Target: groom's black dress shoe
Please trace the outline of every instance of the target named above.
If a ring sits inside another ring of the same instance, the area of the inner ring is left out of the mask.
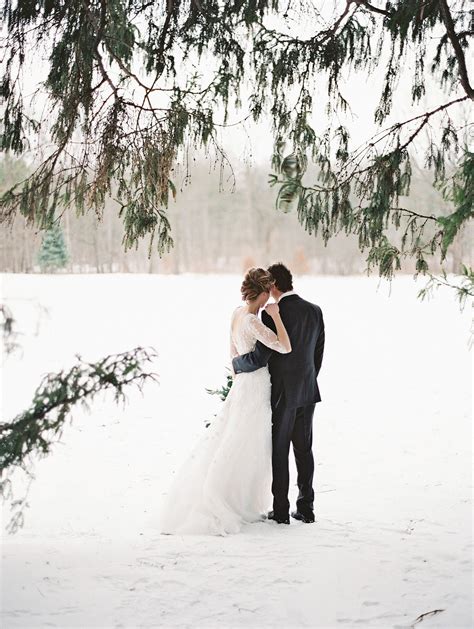
[[[274,512],[275,511],[270,511],[267,516],[269,520],[273,520],[279,524],[290,524],[289,516],[283,517],[277,517]]]
[[[305,523],[313,523],[315,522],[314,513],[310,512],[302,513],[298,511],[292,511],[291,516],[295,519],[301,521]]]

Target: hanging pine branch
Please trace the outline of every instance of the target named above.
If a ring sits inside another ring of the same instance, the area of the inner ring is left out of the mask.
[[[261,0],[257,2],[105,0],[5,1],[3,13],[6,26],[6,53],[0,91],[4,104],[1,150],[21,153],[30,149],[32,140],[46,129],[45,121],[32,118],[23,93],[20,70],[40,49],[50,46],[46,79],[40,89],[49,96],[49,133],[53,147],[31,175],[0,197],[0,219],[10,221],[18,212],[43,230],[51,225],[54,216],[74,207],[79,214],[92,209],[100,218],[107,196],[117,199],[125,230],[124,245],[127,249],[149,234],[161,255],[173,245],[166,210],[170,196],[176,193],[174,171],[179,156],[191,146],[204,147],[211,159],[226,162],[225,148],[219,143],[217,130],[227,125],[230,106],[242,110],[242,119],[271,117],[276,148],[272,183],[279,187],[278,207],[289,211],[294,207],[304,229],[321,234],[326,241],[341,231],[358,235],[361,250],[367,252],[368,265],[389,278],[405,256],[415,258],[418,272],[427,272],[434,254],[443,261],[456,234],[473,217],[472,150],[468,145],[469,127],[454,124],[454,113],[474,100],[467,59],[473,34],[471,8],[465,0],[396,0],[371,4],[365,0],[347,0],[329,21],[321,16],[316,3]],[[339,121],[338,115],[350,109],[351,95],[341,93],[342,78],[350,72],[369,77],[383,62],[384,76],[373,120],[382,130],[359,147],[354,147],[349,132]],[[413,211],[400,205],[400,197],[409,195],[415,143],[422,138],[427,144],[423,161],[432,171],[434,185],[444,191],[446,203],[442,216],[435,216],[429,207]],[[433,109],[389,125],[397,84],[411,72],[411,104],[416,107],[426,92],[427,77],[446,92],[446,100]],[[317,134],[312,121],[315,95],[327,101],[328,128]],[[310,163],[317,167],[317,182],[304,180]],[[401,232],[397,242],[389,241],[388,227],[394,225]],[[240,102],[242,86],[250,86],[251,94]],[[309,28],[312,32],[305,38],[293,35]],[[410,71],[407,59],[415,59]]]
[[[100,392],[113,391],[115,402],[125,401],[125,389],[130,385],[135,385],[141,390],[148,380],[157,380],[156,374],[146,371],[145,366],[152,362],[156,356],[156,351],[141,348],[136,349],[116,355],[108,356],[94,363],[87,362],[78,357],[78,363],[70,369],[46,375],[34,394],[30,407],[16,417],[13,421],[0,423],[0,493],[4,500],[11,500],[14,513],[9,527],[13,532],[23,525],[25,500],[13,501],[11,478],[13,470],[20,469],[29,475],[35,458],[47,456],[51,451],[52,446],[60,440],[67,420],[73,408],[79,404],[86,408]]]

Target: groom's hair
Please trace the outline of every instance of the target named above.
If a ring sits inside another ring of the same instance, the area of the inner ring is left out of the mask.
[[[283,293],[293,290],[292,275],[290,271],[284,264],[280,263],[276,263],[267,268],[268,271],[274,279],[276,288]]]

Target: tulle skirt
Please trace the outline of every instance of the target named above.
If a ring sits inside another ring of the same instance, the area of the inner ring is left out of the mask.
[[[189,457],[177,474],[164,501],[162,508],[159,525],[160,532],[167,534],[205,534],[224,535],[238,532],[244,523],[260,521],[271,504],[271,431],[270,380],[269,369],[265,367],[253,372],[238,374],[223,405],[209,427],[203,429],[204,433]]]

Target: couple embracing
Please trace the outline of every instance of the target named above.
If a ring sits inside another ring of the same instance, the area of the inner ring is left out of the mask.
[[[160,525],[161,532],[169,534],[211,534],[222,535],[238,532],[244,523],[261,521],[267,518],[279,524],[290,524],[289,483],[289,448],[292,443],[296,464],[299,493],[292,517],[306,523],[314,522],[312,427],[315,404],[321,400],[317,380],[323,357],[325,336],[323,316],[320,307],[305,300],[293,291],[291,272],[279,262],[266,269],[252,268],[246,274],[241,287],[242,300],[246,303],[233,312],[230,328],[230,354],[234,371],[233,384],[220,411],[175,478],[165,503]],[[273,509],[266,514],[272,498],[273,493]],[[271,294],[275,302],[267,305]]]

